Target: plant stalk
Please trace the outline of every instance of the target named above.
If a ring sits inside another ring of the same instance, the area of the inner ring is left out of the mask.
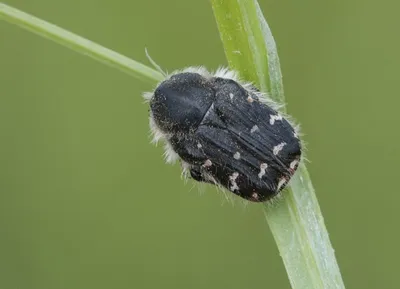
[[[318,202],[308,173],[303,160],[292,179],[289,187],[283,191],[277,201],[263,205],[265,216],[275,240],[284,263],[291,285],[293,289],[345,289],[344,285]],[[276,45],[269,27],[256,0],[211,0],[211,2],[229,64],[232,69],[237,70],[243,79],[254,83],[264,92],[268,93],[272,99],[280,103],[284,103],[284,95],[281,70]]]
[[[0,3],[0,18],[6,21],[14,24],[48,39],[52,40],[75,51],[91,57],[101,62],[116,68],[143,81],[149,82],[153,84],[163,80],[164,76],[159,72],[138,62],[116,52],[66,30],[43,20],[2,3]]]

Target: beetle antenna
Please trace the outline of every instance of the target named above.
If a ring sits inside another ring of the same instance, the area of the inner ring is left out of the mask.
[[[161,68],[151,57],[148,52],[147,48],[145,48],[145,52],[146,56],[151,64],[152,64],[154,68],[158,71],[165,77],[167,77],[167,75]]]

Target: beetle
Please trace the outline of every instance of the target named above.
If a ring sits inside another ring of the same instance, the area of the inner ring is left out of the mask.
[[[162,139],[165,141],[166,162],[180,161],[184,172],[191,176],[195,181],[209,183],[220,186],[249,201],[256,202],[264,202],[274,197],[286,186],[298,167],[302,154],[302,147],[297,130],[286,117],[279,112],[279,107],[251,84],[240,81],[236,73],[227,69],[218,69],[214,74],[209,72],[203,67],[187,69],[173,73],[158,85],[154,91],[144,95],[150,104],[150,125],[155,142]]]

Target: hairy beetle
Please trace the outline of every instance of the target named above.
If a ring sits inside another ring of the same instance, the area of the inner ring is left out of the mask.
[[[191,68],[173,74],[157,86],[154,92],[145,94],[150,103],[150,124],[155,140],[164,139],[166,143],[166,158],[168,162],[181,161],[184,172],[188,172],[194,180],[219,185],[247,200],[255,202],[262,202],[272,198],[285,187],[296,170],[301,159],[302,147],[295,128],[278,110],[277,106],[251,84],[240,82],[235,73],[226,69],[220,69],[213,75],[203,68]]]

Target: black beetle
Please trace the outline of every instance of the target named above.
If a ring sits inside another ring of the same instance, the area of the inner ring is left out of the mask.
[[[155,140],[164,139],[166,143],[166,154],[168,162],[179,159],[183,168],[194,180],[219,185],[247,200],[255,202],[262,202],[270,199],[279,193],[287,184],[295,172],[301,159],[302,147],[295,128],[277,109],[275,104],[250,84],[240,82],[234,72],[221,68],[214,75],[202,68],[190,68],[181,72],[175,73],[158,85],[154,92],[146,94],[150,104],[150,124]]]

